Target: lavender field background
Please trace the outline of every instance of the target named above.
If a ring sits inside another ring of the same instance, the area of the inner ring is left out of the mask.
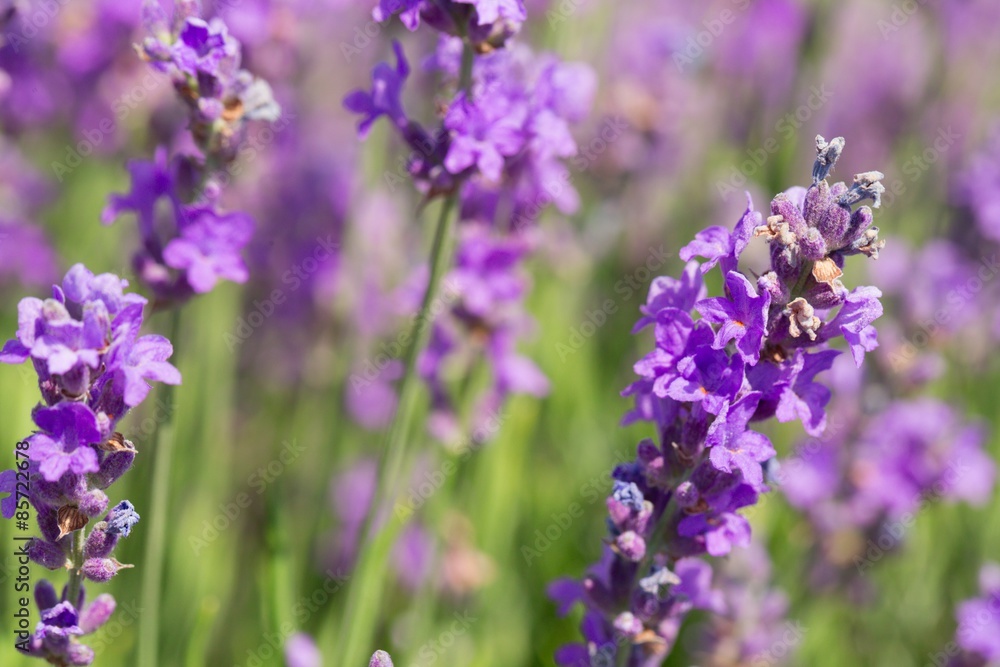
[[[86,641],[97,665],[317,665],[299,643],[311,636],[326,666],[360,665],[381,648],[401,667],[551,665],[560,646],[580,641],[581,605],[560,614],[552,582],[584,576],[608,540],[609,470],[635,457],[636,444],[657,434],[650,423],[621,424],[634,400],[621,394],[656,341],[652,326],[633,334],[655,278],[683,274],[692,237],[713,224],[732,231],[751,201],[765,223],[775,194],[811,183],[818,135],[846,140],[830,182],[878,169],[885,191],[874,215],[885,248],[846,259],[843,282],[882,290],[877,342],[858,371],[847,352],[817,379],[833,391],[822,429],[806,415],[754,424],[775,446],[777,462],[764,464],[769,491],[746,510],[753,542],[711,562],[720,601],[687,616],[662,665],[1000,665],[1000,514],[994,481],[1000,449],[1000,73],[1000,6],[990,0],[887,1],[713,0],[709,2],[526,0],[524,25],[488,48],[513,54],[497,80],[517,72],[532,101],[551,85],[535,140],[553,143],[548,170],[518,172],[517,204],[468,196],[452,235],[459,250],[432,305],[431,350],[418,364],[414,414],[395,484],[377,500],[381,555],[357,564],[378,472],[387,462],[381,446],[393,420],[409,331],[423,294],[435,226],[452,182],[407,169],[413,130],[388,112],[360,134],[357,92],[401,80],[397,40],[410,68],[401,95],[407,119],[438,127],[462,76],[459,52],[427,21],[411,32],[396,15],[373,19],[372,3],[341,0],[205,0],[200,14],[222,19],[242,46],[243,68],[269,83],[281,112],[246,111],[239,154],[216,174],[219,208],[253,216],[253,235],[237,249],[246,269],[172,301],[136,274],[137,227],[134,212],[108,217],[109,196],[135,190],[126,162],[200,151],[191,113],[170,78],[136,54],[148,34],[139,0],[0,0],[0,332],[13,339],[22,297],[45,298],[73,264],[119,275],[150,300],[142,333],[169,336],[181,385],[159,384],[117,427],[138,450],[133,468],[108,492],[112,505],[128,498],[142,518],[114,553],[125,568],[106,584],[86,583],[88,595],[108,591],[118,602],[113,617]],[[33,432],[39,380],[29,364],[0,366],[0,471],[15,466],[14,446]],[[41,664],[15,652],[11,620],[18,607],[15,521],[2,521],[0,665]],[[743,258],[766,264],[767,244],[755,237]],[[166,427],[172,433],[169,468],[157,453]],[[709,296],[723,295],[723,276],[705,273]],[[66,580],[36,564],[30,580]],[[513,182],[513,151],[503,155],[505,184]]]

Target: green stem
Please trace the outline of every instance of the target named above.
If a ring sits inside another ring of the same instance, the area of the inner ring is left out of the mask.
[[[443,274],[451,262],[453,252],[455,217],[451,215],[458,202],[457,188],[444,200],[436,226],[430,257],[430,274],[422,303],[410,331],[404,356],[404,370],[399,387],[399,400],[392,424],[383,443],[379,473],[372,503],[360,533],[359,552],[340,625],[337,651],[344,665],[362,664],[373,649],[371,645],[381,601],[382,586],[391,549],[406,520],[394,521],[379,529],[375,524],[387,495],[398,487],[403,464],[407,457],[407,442],[412,424],[419,386],[415,371],[416,361],[429,335],[432,315],[431,310]],[[469,95],[471,91],[474,51],[467,37],[463,41],[463,51],[459,82],[459,89]]]
[[[79,594],[81,589],[83,576],[81,572],[81,568],[83,564],[83,555],[85,540],[85,528],[81,528],[73,533],[72,558],[72,567],[69,574],[69,579],[67,593],[67,600],[76,607]]]
[[[474,52],[466,39],[464,43],[461,65],[459,83],[459,89],[468,93],[470,92],[472,79],[472,72],[474,60]]]
[[[167,518],[169,514],[169,485],[176,431],[174,415],[174,386],[168,385],[163,388],[163,399],[166,416],[165,421],[157,431],[154,454],[151,500],[143,563],[142,594],[143,614],[139,617],[138,659],[137,664],[147,667],[157,667],[158,661],[159,619],[165,555]],[[174,364],[177,358],[176,352],[180,331],[180,310],[175,308],[171,314],[170,339],[175,347]]]
[[[440,278],[451,261],[454,219],[451,213],[457,202],[457,193],[449,196],[442,206],[436,229],[430,258],[431,270],[423,301],[411,328],[404,360],[404,373],[400,383],[397,411],[384,442],[376,490],[362,531],[354,581],[349,588],[348,597],[341,623],[338,651],[343,657],[341,664],[361,664],[374,634],[386,564],[399,526],[388,526],[378,530],[374,524],[386,493],[397,488],[407,449],[407,438],[411,429],[419,384],[415,371],[417,356],[424,346],[430,329],[431,307],[435,299]]]
[[[270,602],[268,606],[271,613],[270,621],[273,632],[280,636],[286,636],[286,624],[295,625],[292,607],[294,584],[294,576],[291,553],[289,528],[292,524],[286,484],[279,477],[268,491],[266,506],[267,520],[265,532],[266,576],[269,583]],[[295,435],[306,402],[302,392],[296,392],[282,413],[287,416],[279,432]]]

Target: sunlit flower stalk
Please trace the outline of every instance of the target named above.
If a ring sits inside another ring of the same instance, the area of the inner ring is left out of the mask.
[[[76,638],[94,632],[112,615],[115,599],[104,593],[85,606],[84,580],[103,584],[128,566],[112,556],[119,540],[128,536],[140,518],[132,504],[125,499],[111,508],[105,491],[132,467],[138,450],[116,429],[120,420],[150,394],[149,380],[179,385],[180,373],[167,361],[173,350],[169,339],[154,335],[139,336],[146,298],[123,291],[129,283],[111,274],[94,275],[80,263],[71,268],[50,299],[24,298],[18,306],[18,335],[0,350],[0,363],[22,363],[30,359],[38,375],[43,401],[32,411],[37,430],[26,439],[27,450],[19,449],[18,468],[0,473],[0,490],[12,494],[1,502],[4,517],[27,521],[28,501],[35,509],[41,536],[29,541],[26,552],[33,561],[51,570],[65,569],[70,577],[60,596],[52,585],[44,580],[35,587],[35,597],[42,615],[35,634],[23,643],[28,652],[55,665],[91,665],[95,653]],[[26,489],[27,500],[18,494]]]
[[[656,425],[658,440],[640,442],[636,460],[614,468],[614,487],[607,500],[609,533],[602,559],[582,581],[559,580],[550,591],[564,612],[577,602],[585,604],[584,642],[563,647],[556,656],[558,664],[577,667],[605,664],[651,667],[662,664],[672,649],[683,619],[693,609],[712,609],[710,567],[699,555],[721,556],[750,543],[750,526],[739,510],[755,504],[768,487],[765,471],[777,454],[767,436],[750,428],[752,422],[774,418],[782,422],[800,420],[810,435],[823,431],[830,391],[814,379],[841,353],[829,347],[831,340],[844,337],[859,367],[866,352],[878,347],[873,321],[883,313],[875,287],[846,288],[841,281],[847,255],[864,254],[875,258],[882,246],[869,206],[853,207],[868,198],[878,207],[883,190],[878,171],[858,174],[852,186],[825,181],[844,146],[844,139],[818,139],[812,186],[798,187],[775,196],[766,222],[749,206],[732,233],[716,225],[703,230],[679,255],[688,263],[681,279],[666,277],[654,281],[636,331],[654,324],[656,347],[634,366],[640,379],[625,391],[637,404],[625,421],[645,420]],[[770,265],[758,271],[739,269],[740,258],[755,235],[770,243]],[[708,298],[702,275],[718,265],[724,278],[724,295]],[[744,271],[760,277],[751,282]]]

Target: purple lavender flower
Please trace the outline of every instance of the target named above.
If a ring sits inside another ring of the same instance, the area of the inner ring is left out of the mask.
[[[710,460],[715,468],[728,474],[739,468],[745,481],[758,490],[765,490],[761,464],[777,454],[766,436],[751,430],[747,430],[747,425],[756,410],[760,397],[759,393],[751,391],[733,405],[725,404],[708,430],[705,443],[710,449]]]
[[[197,16],[199,5],[177,0],[173,18],[169,20],[158,0],[145,0],[143,15],[149,33],[139,52],[156,69],[169,74],[180,98],[189,106],[191,135],[201,154],[169,158],[165,149],[158,149],[154,162],[134,161],[128,164],[133,183],[131,193],[111,196],[101,220],[108,225],[124,212],[134,212],[138,220],[142,247],[133,258],[134,267],[141,280],[157,295],[158,305],[180,301],[211,290],[220,279],[245,282],[248,274],[240,253],[251,240],[253,223],[244,213],[222,213],[216,208],[223,185],[245,142],[247,121],[277,121],[281,113],[268,84],[241,68],[241,46],[218,17],[206,22]],[[162,220],[157,218],[157,204],[161,199],[169,203],[170,213]]]
[[[376,21],[383,22],[387,20],[396,13],[400,13],[400,19],[408,29],[412,31],[418,29],[420,22],[420,13],[427,5],[426,0],[379,0],[379,4],[372,11],[372,16]]]
[[[57,272],[56,254],[41,228],[20,220],[0,221],[0,283],[15,283],[31,287],[49,284],[56,278]]]
[[[577,153],[568,126],[584,118],[595,88],[594,73],[582,66],[561,63],[549,56],[535,57],[523,47],[499,50],[477,58],[473,68],[471,91],[459,91],[448,106],[441,128],[431,132],[407,117],[399,100],[402,84],[410,70],[400,48],[396,43],[397,67],[381,63],[374,68],[372,92],[354,91],[343,100],[347,108],[362,115],[358,133],[365,137],[373,121],[382,116],[389,117],[413,152],[408,167],[419,189],[431,196],[453,192],[459,182],[466,182],[461,191],[462,219],[493,220],[503,197],[515,199],[508,221],[501,221],[501,226],[519,230],[536,218],[542,206],[551,202],[565,212],[572,212],[578,203],[561,160]],[[462,42],[457,38],[443,38],[433,65],[451,78],[457,75],[460,49],[449,48]]]
[[[432,390],[433,412],[429,425],[435,437],[454,444],[464,440],[462,433],[472,432],[477,445],[490,439],[497,428],[491,427],[504,400],[512,393],[526,393],[537,396],[548,393],[548,381],[534,363],[516,352],[517,340],[531,324],[521,309],[528,284],[521,270],[521,263],[530,247],[519,239],[503,239],[483,226],[471,225],[462,230],[455,267],[444,280],[447,298],[450,306],[447,317],[438,318],[433,327],[429,344],[419,360],[418,370]],[[446,372],[451,359],[475,359],[481,355],[485,358],[493,372],[493,384],[480,399],[473,413],[473,423],[466,430],[457,423],[457,408],[449,391]]]
[[[445,127],[452,132],[451,143],[443,164],[450,173],[458,174],[475,165],[483,176],[491,181],[498,181],[503,169],[505,157],[515,155],[521,148],[525,140],[522,129],[528,112],[523,106],[501,95],[484,99],[470,100],[461,92],[450,107],[444,121]]]
[[[56,664],[91,664],[94,653],[76,638],[94,632],[112,613],[115,601],[108,595],[98,596],[89,606],[83,607],[82,579],[105,583],[126,566],[111,556],[119,540],[127,537],[140,518],[130,502],[123,501],[107,512],[108,498],[104,490],[132,466],[136,448],[116,430],[117,422],[149,393],[148,379],[180,384],[180,374],[167,360],[173,351],[168,340],[158,336],[138,337],[145,298],[123,291],[128,283],[111,274],[95,275],[79,264],[71,268],[50,299],[25,298],[20,302],[18,336],[7,342],[0,354],[3,363],[33,362],[44,402],[31,413],[37,429],[27,440],[27,466],[18,469],[29,476],[28,500],[35,508],[42,537],[32,538],[26,550],[30,559],[51,570],[68,569],[71,581],[60,601],[49,583],[42,581],[36,590],[43,619],[29,642],[30,653]],[[0,472],[0,491],[12,494],[0,503],[4,518],[11,518],[19,508],[16,471]],[[74,549],[72,532],[83,537],[83,554]],[[85,530],[91,520],[105,517],[94,525],[88,536]]]
[[[411,31],[416,30],[423,21],[435,29],[451,35],[468,34],[481,49],[501,47],[508,37],[516,33],[528,16],[523,0],[445,0],[441,3],[428,0],[379,0],[379,4],[371,12],[376,21],[383,22],[398,13],[403,24]]]
[[[493,23],[502,17],[507,20],[520,23],[527,19],[527,15],[523,0],[456,0],[457,2],[474,5],[477,13],[479,25]]]
[[[864,555],[873,543],[883,550],[894,548],[905,536],[902,522],[927,504],[941,500],[983,504],[991,495],[997,469],[983,449],[984,433],[981,426],[963,421],[953,408],[932,399],[894,400],[881,410],[863,415],[852,399],[840,399],[830,407],[837,427],[821,440],[801,442],[793,456],[784,461],[777,477],[791,505],[803,512],[817,538],[817,552],[811,574],[811,583],[818,588],[843,587],[865,597],[870,587],[857,577],[875,564]],[[850,396],[858,392],[864,375],[844,358],[833,367],[833,380],[840,396]]]
[[[955,181],[953,197],[957,203],[968,208],[982,236],[995,242],[1000,242],[1000,160],[997,153],[1000,148],[1000,130],[994,130],[985,147],[971,158],[968,165]]]
[[[238,212],[219,214],[208,207],[189,207],[179,231],[180,236],[170,241],[164,249],[163,255],[166,265],[185,272],[187,281],[196,293],[205,293],[210,291],[221,278],[236,282],[245,282],[248,276],[240,251],[246,246],[252,236],[253,222],[246,214]]]
[[[62,402],[51,408],[36,409],[33,419],[42,431],[29,437],[29,458],[38,464],[40,473],[45,480],[51,482],[59,481],[65,474],[83,475],[99,471],[97,451],[92,447],[100,441],[101,435],[96,416],[87,405],[73,402]]]
[[[824,181],[840,153],[818,137],[814,184],[806,191],[777,195],[765,225],[750,205],[731,233],[715,226],[701,233],[683,252],[684,259],[703,256],[723,273],[726,296],[703,298],[699,263],[689,260],[684,281],[654,283],[637,330],[655,321],[655,349],[634,366],[640,379],[625,391],[637,404],[625,421],[653,420],[661,443],[641,442],[635,460],[614,468],[615,489],[608,499],[610,537],[601,564],[578,587],[562,583],[552,591],[563,610],[578,599],[588,608],[582,628],[586,644],[566,647],[556,654],[560,665],[589,665],[598,657],[609,664],[660,665],[670,652],[682,619],[692,607],[677,603],[683,578],[678,566],[697,555],[722,556],[750,544],[750,525],[737,511],[754,504],[767,489],[763,467],[777,454],[766,436],[749,428],[751,421],[777,416],[779,420],[801,419],[812,434],[823,428],[830,392],[814,380],[840,352],[828,349],[828,342],[843,335],[854,352],[873,348],[873,321],[881,312],[875,288],[845,289],[840,283],[846,256],[861,253],[876,257],[880,247],[868,207],[851,208],[865,197],[878,202],[882,189],[876,171],[857,176],[853,187]],[[740,257],[754,234],[771,241],[770,266],[754,284],[739,269]]]
[[[358,135],[362,138],[366,137],[372,124],[381,116],[385,116],[398,128],[405,128],[409,122],[401,103],[402,88],[410,72],[408,63],[399,41],[393,41],[393,48],[397,63],[395,69],[384,63],[379,63],[374,69],[372,75],[372,88],[371,93],[359,90],[353,92],[344,98],[343,104],[348,110],[363,115],[358,127]]]
[[[980,597],[966,601],[960,604],[956,612],[958,623],[957,637],[959,645],[967,651],[977,654],[989,662],[1000,660],[1000,636],[997,632],[1000,622],[996,614],[996,609],[1000,599],[1000,566],[990,562],[981,569],[979,577]]]
[[[247,120],[275,121],[280,115],[280,107],[274,99],[269,84],[241,68],[241,45],[229,32],[222,20],[217,18],[206,21],[196,16],[179,0],[171,22],[157,0],[146,0],[143,11],[146,28],[151,34],[142,44],[141,53],[155,68],[170,75],[179,94],[191,108],[194,135],[206,154],[231,151],[234,137],[239,137]]]
[[[238,212],[220,213],[210,204],[182,204],[179,189],[183,162],[176,159],[168,165],[166,151],[157,150],[156,162],[132,161],[129,166],[132,177],[132,191],[126,195],[112,195],[102,215],[102,222],[109,224],[122,213],[133,212],[137,217],[142,243],[133,260],[135,271],[163,302],[181,301],[193,295],[210,292],[221,278],[241,283],[247,281],[248,273],[240,253],[250,241],[253,231],[253,222],[248,215]],[[155,207],[162,198],[170,204],[170,213],[166,221],[157,220]]]
[[[759,358],[761,344],[765,335],[767,315],[770,304],[770,294],[764,291],[759,297],[755,288],[743,274],[732,270],[726,277],[726,288],[730,298],[718,297],[701,301],[694,306],[705,320],[711,323],[721,325],[716,332],[714,345],[715,349],[724,349],[729,342],[735,340],[740,355],[747,364],[754,365]]]
[[[112,596],[107,594],[98,595],[90,604],[83,606],[83,593],[75,604],[64,599],[60,600],[51,584],[43,579],[35,586],[35,598],[41,612],[41,619],[34,633],[28,640],[28,650],[30,655],[41,658],[55,665],[90,665],[93,661],[95,652],[80,642],[78,638],[95,633],[106,623],[114,611],[116,604]],[[77,608],[82,606],[82,611],[78,613]]]
[[[752,542],[747,549],[737,552],[718,564],[714,582],[716,589],[722,600],[721,609],[702,625],[697,633],[694,652],[698,657],[698,664],[719,667],[724,665],[765,663],[773,665],[787,664],[793,655],[795,643],[803,639],[803,630],[800,625],[786,620],[789,603],[785,594],[771,586],[772,568],[766,550],[758,542]]]

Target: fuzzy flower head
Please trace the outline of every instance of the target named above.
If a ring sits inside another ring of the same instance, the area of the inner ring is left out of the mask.
[[[231,160],[239,144],[245,121],[276,121],[280,115],[280,109],[267,82],[254,76],[241,67],[241,46],[219,17],[206,21],[201,18],[198,3],[178,0],[171,20],[164,11],[158,0],[145,0],[143,11],[144,22],[150,35],[139,48],[140,54],[158,70],[170,76],[179,95],[190,108],[195,139],[206,154],[222,155]]]
[[[209,293],[221,280],[243,283],[250,277],[242,253],[252,239],[254,223],[250,216],[241,212],[220,212],[212,202],[188,204],[182,202],[186,168],[190,161],[182,158],[168,160],[165,149],[160,148],[153,161],[136,160],[128,163],[133,185],[129,194],[112,194],[102,214],[102,222],[109,224],[122,214],[133,213],[137,219],[141,243],[133,258],[133,266],[141,281],[155,293],[158,305],[182,302],[197,294]],[[168,204],[166,213],[157,210],[161,202]]]
[[[365,137],[375,119],[387,117],[411,150],[407,168],[417,188],[429,198],[459,191],[462,218],[482,222],[499,220],[499,226],[519,233],[536,220],[544,206],[551,203],[564,213],[572,213],[580,202],[564,162],[578,151],[570,127],[587,116],[596,88],[596,78],[591,70],[582,64],[564,63],[548,54],[534,54],[524,46],[486,52],[475,59],[469,90],[459,90],[448,104],[436,129],[426,129],[404,112],[400,97],[409,67],[397,42],[395,67],[381,62],[373,70],[371,90],[355,90],[344,99],[345,108],[361,115],[358,136]],[[428,64],[458,84],[463,41],[456,37],[442,37],[435,56]]]
[[[123,338],[142,323],[142,307],[147,301],[139,295],[124,292],[127,282],[111,274],[95,275],[78,263],[67,273],[62,285],[53,287],[53,296],[45,300],[29,297],[22,300],[18,307],[19,326],[16,338],[7,342],[0,353],[0,362],[17,364],[31,359],[38,373],[43,394],[49,404],[68,398],[82,397],[100,378],[106,378],[132,367],[127,356],[111,354],[112,349],[123,345]],[[176,382],[175,370],[168,364],[162,368],[161,381]],[[129,347],[137,341],[128,341]]]
[[[46,503],[40,514],[68,507],[90,516],[103,513],[108,499],[100,491],[131,466],[135,449],[116,432],[117,422],[148,395],[151,380],[177,385],[182,380],[177,369],[166,360],[172,355],[172,344],[161,336],[139,336],[145,298],[123,291],[128,283],[111,274],[94,275],[81,264],[71,268],[61,286],[54,286],[51,299],[24,298],[19,305],[19,326],[16,338],[7,342],[0,353],[0,362],[19,363],[31,359],[38,374],[43,402],[31,413],[37,430],[25,440],[38,500]],[[2,513],[8,516],[12,507],[5,501]],[[100,485],[89,489],[86,479]],[[0,484],[6,485],[4,476],[0,475]]]
[[[398,41],[393,41],[393,48],[397,65],[393,67],[385,63],[379,63],[374,69],[372,75],[372,87],[370,92],[359,90],[352,92],[342,102],[347,110],[363,115],[358,127],[359,137],[364,138],[368,133],[372,124],[380,117],[385,116],[397,127],[404,128],[409,122],[402,106],[401,97],[403,86],[410,73],[410,69],[401,45]]]
[[[42,580],[35,586],[35,598],[41,612],[41,619],[28,643],[30,655],[43,659],[55,665],[91,665],[94,659],[94,650],[78,641],[81,637],[95,633],[108,621],[116,606],[114,598],[106,593],[98,596],[90,603],[83,607],[83,594],[77,605],[65,600],[59,600],[53,587],[48,581]],[[78,606],[82,606],[82,612],[78,612]]]
[[[495,420],[503,402],[509,395],[519,393],[542,396],[548,392],[549,382],[532,360],[518,353],[517,344],[533,323],[524,311],[524,300],[528,284],[523,272],[523,260],[531,247],[520,238],[504,238],[485,226],[471,224],[462,229],[454,269],[445,277],[443,299],[449,306],[448,313],[435,321],[428,346],[418,362],[418,371],[432,389],[434,415],[429,423],[434,436],[449,443],[462,438],[450,380],[457,364],[469,364],[472,360],[484,359],[492,372],[492,383],[476,404],[470,429],[477,444],[490,439],[496,430]]]
[[[416,31],[422,22],[447,35],[468,35],[479,51],[484,52],[503,47],[506,41],[518,32],[527,15],[524,0],[446,0],[439,2],[428,0],[380,0],[372,12],[373,19],[382,22],[397,14],[407,30]]]
[[[718,614],[723,604],[702,591],[695,556],[722,557],[751,543],[751,527],[741,510],[756,504],[774,477],[775,450],[768,438],[750,425],[774,417],[781,421],[800,420],[809,434],[821,434],[832,392],[817,379],[840,353],[828,344],[842,335],[858,361],[876,344],[872,323],[882,312],[877,288],[864,286],[849,291],[839,282],[846,255],[876,255],[881,246],[871,225],[870,208],[851,209],[865,197],[878,204],[881,191],[877,173],[858,175],[853,186],[828,186],[825,180],[845,145],[841,138],[828,142],[819,138],[811,188],[796,188],[776,197],[766,225],[747,196],[747,209],[731,230],[716,225],[701,231],[679,254],[688,263],[682,278],[655,280],[635,331],[654,325],[654,348],[633,366],[639,378],[623,394],[635,397],[635,407],[624,422],[653,421],[658,439],[639,442],[634,460],[617,466],[611,474],[615,484],[607,500],[609,533],[604,558],[581,583],[562,583],[552,591],[563,611],[579,600],[588,608],[581,629],[586,643],[564,646],[555,657],[559,665],[618,664],[661,665],[676,640],[681,623],[697,598]],[[759,276],[740,267],[741,257],[755,235],[771,241],[771,269]],[[724,295],[708,296],[702,275],[717,267],[722,274]],[[661,572],[674,573],[661,584],[650,579]]]

